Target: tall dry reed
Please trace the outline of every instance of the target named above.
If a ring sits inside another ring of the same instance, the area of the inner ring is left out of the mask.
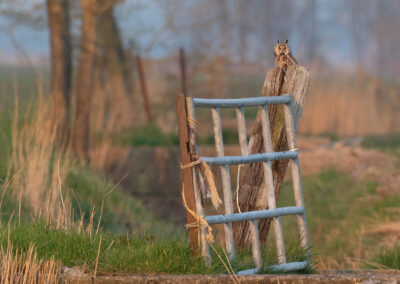
[[[64,223],[71,219],[67,215],[70,204],[68,198],[63,197],[63,181],[71,165],[71,161],[66,153],[59,150],[57,146],[57,141],[55,125],[51,119],[53,116],[50,101],[43,94],[42,84],[38,83],[38,95],[33,102],[30,103],[21,120],[20,114],[18,94],[15,94],[15,104],[12,125],[12,153],[9,164],[8,184],[17,198],[26,200],[37,216],[49,217],[59,222],[62,218]]]
[[[8,284],[17,283],[23,284],[44,283],[57,283],[60,272],[60,268],[61,266],[59,262],[54,260],[54,256],[48,260],[38,259],[37,254],[33,245],[31,245],[26,253],[18,250],[14,251],[12,245],[8,245],[6,249],[2,247],[0,250],[0,283]]]
[[[311,78],[310,90],[300,128],[300,133],[310,134],[333,133],[346,136],[376,134],[384,134],[400,131],[400,117],[398,114],[400,111],[400,105],[399,101],[400,95],[399,90],[377,78],[361,72],[356,74],[350,73],[343,74],[337,73],[327,74],[322,77],[315,76]]]

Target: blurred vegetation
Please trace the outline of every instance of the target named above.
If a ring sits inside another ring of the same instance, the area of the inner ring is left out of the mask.
[[[261,91],[260,86],[262,86],[265,79],[264,74],[230,74],[228,78],[228,89],[229,97],[232,98],[255,97],[261,96]]]
[[[179,138],[177,134],[173,133],[166,133],[161,130],[157,125],[152,123],[149,123],[142,126],[132,130],[130,129],[126,129],[120,134],[121,138],[120,139],[124,145],[139,146],[166,146],[179,145]]]
[[[79,222],[81,217],[84,216],[84,225],[94,221],[96,225],[100,223],[100,230],[108,232],[146,232],[153,235],[166,237],[183,234],[182,230],[169,223],[159,220],[136,198],[124,192],[115,182],[96,173],[85,164],[74,163],[72,167],[66,169],[67,173],[62,183],[62,191],[65,199],[70,198],[73,212],[73,222]],[[18,178],[20,173],[14,167],[12,154],[13,148],[11,138],[16,129],[12,125],[14,117],[12,111],[0,113],[0,153],[2,157],[0,161],[0,220],[3,225],[8,223],[12,217],[22,224],[28,224],[37,219],[34,206],[30,201],[25,188],[20,188],[13,185],[14,180]],[[52,175],[56,166],[55,156],[53,154],[46,165],[48,172],[43,175]],[[16,128],[26,127],[26,111],[19,110],[19,119]],[[47,195],[51,193],[51,183],[43,185],[49,187],[44,192],[43,199],[47,199]],[[36,176],[40,180],[43,176]],[[53,145],[46,145],[52,148]]]
[[[356,181],[349,176],[331,169],[315,175],[304,177],[303,181],[304,197],[313,255],[325,268],[327,264],[335,264],[341,267],[347,267],[356,262],[356,267],[366,267],[367,260],[371,259],[374,254],[378,253],[381,242],[381,237],[371,234],[365,234],[366,229],[381,223],[399,219],[400,214],[390,210],[400,207],[400,196],[379,196],[376,192],[377,183]],[[291,183],[287,182],[282,186],[278,207],[295,205]],[[298,234],[297,220],[294,216],[282,217],[285,236],[292,238]]]
[[[391,133],[393,134],[367,136],[363,139],[362,144],[363,147],[367,148],[371,148],[383,150],[393,150],[399,148],[400,148],[400,133]]]
[[[373,259],[373,263],[369,266],[375,268],[388,269],[394,269],[399,270],[400,268],[400,248],[397,244],[395,247],[391,248],[384,248],[381,253],[376,256]]]
[[[392,134],[382,135],[378,135],[366,136],[363,140],[361,144],[364,148],[371,149],[377,149],[385,153],[393,156],[400,160],[400,133],[390,133]]]
[[[6,109],[6,107],[11,107],[14,100],[14,96],[16,92],[20,98],[20,103],[25,104],[29,103],[29,98],[30,98],[37,94],[38,84],[42,84],[44,89],[44,90],[48,90],[49,84],[49,71],[44,67],[35,67],[35,75],[32,69],[25,66],[12,66],[5,64],[0,64],[0,87],[1,97],[0,101],[1,103],[0,108]]]
[[[151,123],[152,124],[146,124],[138,128],[132,130],[130,129],[126,129],[116,136],[115,140],[117,144],[122,143],[123,145],[134,146],[179,146],[179,136],[175,133],[166,133],[160,128],[156,125]],[[238,144],[238,134],[236,130],[228,128],[223,129],[222,133],[224,144]],[[198,139],[200,145],[214,145],[214,134],[204,136],[200,136]]]
[[[336,133],[330,132],[325,132],[320,134],[317,136],[322,137],[330,138],[328,139],[332,142],[336,142],[340,140],[340,136]]]
[[[74,213],[72,222],[79,222],[82,216],[85,226],[92,222],[95,226],[99,226],[100,231],[119,233],[131,232],[142,233],[164,238],[183,235],[184,231],[172,224],[158,219],[136,198],[123,192],[121,188],[111,181],[101,177],[86,166],[80,166],[70,171],[67,176],[63,186],[63,190],[65,194],[64,198],[70,198],[72,205],[72,209]],[[1,219],[1,224],[6,225],[11,219],[18,220],[22,224],[28,225],[40,218],[33,213],[34,210],[28,200],[21,198],[8,184],[0,183],[0,189],[1,201],[0,205]]]
[[[80,215],[84,214],[84,219],[86,224],[90,222],[90,213],[93,208],[96,210],[92,221],[97,225],[100,221],[101,229],[107,232],[113,232],[120,233],[129,232],[146,233],[165,238],[170,236],[183,234],[183,229],[178,228],[170,223],[159,220],[138,199],[129,194],[123,192],[121,188],[111,181],[96,174],[88,167],[83,166],[72,169],[69,173],[66,178],[64,186],[73,192],[72,205],[78,220]]]
[[[228,128],[226,128],[222,130],[222,135],[223,141],[225,145],[233,144],[237,144],[236,145],[239,143],[238,138],[238,134],[236,130],[234,129]],[[202,145],[215,145],[215,139],[213,134],[209,134],[211,135],[204,136],[200,136],[199,139],[199,144]]]

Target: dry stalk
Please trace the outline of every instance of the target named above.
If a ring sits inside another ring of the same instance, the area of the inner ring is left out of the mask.
[[[5,250],[2,246],[0,252],[0,284],[17,283],[29,284],[34,283],[57,283],[60,271],[60,263],[54,260],[54,256],[49,260],[38,259],[37,254],[32,243],[26,253],[16,250],[15,253],[12,246],[10,243]]]
[[[102,239],[102,235],[100,235],[99,244],[97,254],[95,266],[94,277],[96,277],[97,273],[98,262],[100,254],[101,245]]]
[[[95,208],[95,206],[92,206],[91,212],[89,218],[89,223],[86,229],[86,231],[91,237],[92,235],[92,233],[94,225],[94,221],[95,211],[96,213]]]
[[[9,186],[19,201],[18,221],[20,222],[21,216],[21,207],[22,199],[26,200],[32,209],[38,208],[34,211],[33,219],[40,219],[42,214],[51,222],[55,220],[62,222],[62,227],[66,230],[69,222],[70,212],[67,201],[63,199],[62,186],[64,178],[71,166],[71,161],[66,154],[58,150],[58,144],[56,138],[55,123],[48,117],[53,117],[51,105],[49,99],[44,98],[41,81],[38,84],[38,93],[33,108],[27,111],[23,121],[19,124],[19,102],[16,87],[15,90],[15,97],[14,112],[12,124],[12,153],[8,169],[8,177],[3,188],[2,196],[0,202],[0,207]]]

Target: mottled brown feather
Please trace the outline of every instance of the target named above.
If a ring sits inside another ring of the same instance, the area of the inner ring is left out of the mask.
[[[287,42],[286,43],[282,43],[278,42],[278,44],[274,46],[275,61],[276,65],[286,70],[288,65],[296,65],[297,63],[296,59],[294,57],[291,53],[290,47],[289,46]]]

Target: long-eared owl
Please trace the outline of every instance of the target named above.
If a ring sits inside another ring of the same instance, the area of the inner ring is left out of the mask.
[[[278,39],[278,43],[277,43],[274,48],[275,58],[275,62],[277,66],[282,68],[286,70],[288,65],[295,65],[298,63],[297,62],[291,53],[291,52],[290,48],[288,44],[288,40],[284,41],[286,42],[280,42]]]

